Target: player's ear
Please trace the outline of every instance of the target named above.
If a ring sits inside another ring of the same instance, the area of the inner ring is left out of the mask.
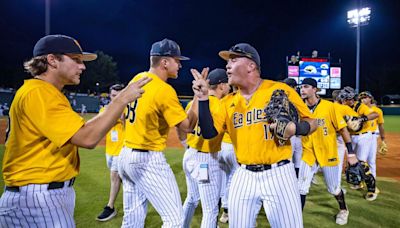
[[[52,68],[56,68],[57,63],[56,59],[57,61],[57,57],[56,56],[52,54],[48,54],[46,57],[46,58],[48,65],[52,67]]]
[[[256,64],[252,61],[249,61],[248,67],[248,71],[249,73],[254,71],[257,70]]]

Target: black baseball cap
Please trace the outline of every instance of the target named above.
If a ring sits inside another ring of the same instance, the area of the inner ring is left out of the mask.
[[[209,84],[212,85],[216,85],[222,83],[227,83],[228,81],[228,77],[225,69],[216,68],[209,73],[207,78],[209,79]]]
[[[318,91],[320,91],[320,90],[317,85],[317,81],[315,79],[311,78],[306,78],[302,81],[301,85],[309,85],[315,88],[317,88]]]
[[[71,37],[63,35],[48,35],[41,38],[35,45],[33,51],[33,57],[41,56],[49,54],[78,54],[83,55],[82,61],[91,61],[97,59],[97,54],[93,53],[85,52],[84,53],[78,41]]]
[[[260,70],[260,57],[256,49],[249,44],[245,43],[240,43],[235,45],[228,50],[222,51],[219,52],[219,55],[222,59],[227,60],[231,59],[233,57],[246,57],[254,61],[257,65]]]
[[[287,78],[283,80],[283,82],[291,87],[296,87],[297,85],[297,83],[295,79],[291,78]]]
[[[176,42],[165,38],[161,41],[156,42],[152,44],[151,50],[150,52],[150,56],[166,56],[176,58],[180,60],[187,60],[191,59],[187,57],[181,55],[180,47],[179,46]]]

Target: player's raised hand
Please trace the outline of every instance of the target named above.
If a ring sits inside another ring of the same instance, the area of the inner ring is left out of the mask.
[[[193,82],[192,83],[192,88],[195,94],[199,99],[200,100],[204,100],[208,99],[208,94],[209,80],[207,80],[207,78],[209,69],[208,67],[203,69],[201,73],[195,69],[191,69],[191,72],[194,78]]]
[[[127,104],[136,100],[141,97],[144,92],[146,92],[141,88],[153,79],[149,78],[150,77],[142,77],[136,81],[131,83],[123,89],[119,95],[117,96],[121,96],[122,101],[123,101]]]

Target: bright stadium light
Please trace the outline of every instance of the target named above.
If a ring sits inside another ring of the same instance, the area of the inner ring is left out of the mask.
[[[359,76],[360,56],[360,27],[368,24],[368,23],[370,19],[371,12],[371,8],[370,7],[366,7],[364,8],[351,10],[347,12],[347,21],[351,27],[356,27],[357,29],[357,45],[356,66],[356,93],[360,92],[359,91]]]

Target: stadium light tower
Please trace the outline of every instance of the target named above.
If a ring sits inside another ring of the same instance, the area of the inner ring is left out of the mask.
[[[371,9],[370,7],[366,7],[364,8],[351,10],[347,12],[347,21],[351,27],[356,27],[357,29],[357,45],[356,66],[356,93],[360,92],[359,91],[359,83],[360,63],[360,27],[368,24],[368,23],[370,19]]]

